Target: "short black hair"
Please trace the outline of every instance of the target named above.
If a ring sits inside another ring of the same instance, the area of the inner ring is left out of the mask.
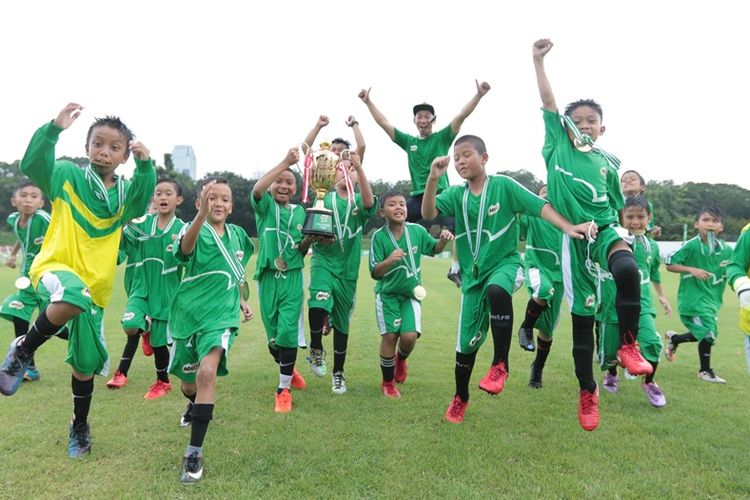
[[[176,179],[169,177],[163,176],[165,177],[160,177],[157,181],[156,185],[163,183],[169,183],[173,185],[175,189],[177,196],[183,196],[183,192],[182,187]]]
[[[119,117],[109,115],[102,118],[96,118],[88,130],[85,148],[88,153],[89,142],[94,129],[98,127],[109,127],[118,130],[126,140],[126,150],[125,157],[128,158],[130,154],[130,143],[135,137],[134,133],[123,123]]]
[[[625,203],[623,209],[632,208],[630,207],[640,208],[644,209],[650,216],[651,213],[648,200],[643,196],[630,196],[625,199]]]
[[[601,105],[592,99],[580,99],[570,103],[565,107],[564,114],[570,117],[574,111],[578,108],[583,106],[587,106],[592,108],[598,113],[601,120],[603,120],[603,111]]]
[[[340,137],[336,137],[338,138],[334,138],[331,142],[332,146],[334,144],[342,144],[346,146],[346,149],[350,149],[352,144],[348,141]]]
[[[717,219],[721,222],[723,222],[724,213],[722,209],[715,205],[705,205],[696,213],[695,220],[697,222],[701,215],[706,214],[706,213],[712,216]]]
[[[481,155],[487,152],[486,146],[484,142],[480,137],[473,135],[464,135],[457,139],[454,144],[454,148],[459,145],[465,143],[470,143],[477,152]]]
[[[621,174],[620,178],[621,180],[623,176],[627,174],[632,173],[637,175],[640,181],[641,185],[646,186],[646,182],[643,176],[638,172],[634,170],[627,170]]]
[[[13,196],[14,195],[24,188],[30,186],[35,187],[41,189],[36,183],[31,180],[27,178],[25,178],[19,182],[15,188],[13,192]]]
[[[380,197],[380,209],[384,208],[386,201],[391,198],[397,197],[403,197],[406,201],[406,196],[401,192],[392,190],[387,192]]]

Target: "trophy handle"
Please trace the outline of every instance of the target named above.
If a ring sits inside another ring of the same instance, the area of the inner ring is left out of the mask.
[[[306,156],[309,152],[311,148],[307,143],[303,142],[301,143],[300,143],[298,147],[301,151],[303,156]]]

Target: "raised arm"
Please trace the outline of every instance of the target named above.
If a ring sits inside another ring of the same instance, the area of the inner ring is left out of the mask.
[[[549,39],[540,39],[533,43],[533,59],[537,80],[537,82],[543,109],[554,112],[558,111],[553,92],[544,67],[544,58],[554,45]]]
[[[276,178],[285,170],[299,161],[299,152],[297,147],[292,147],[287,153],[284,159],[276,166],[267,172],[257,181],[252,190],[252,195],[256,200],[260,200],[264,193],[271,185]]]
[[[423,195],[421,210],[422,210],[422,217],[427,220],[435,219],[439,214],[435,200],[437,193],[437,189],[438,181],[442,175],[446,173],[450,160],[450,156],[442,156],[434,159],[431,165],[430,172],[428,176]]]
[[[375,203],[373,191],[367,179],[364,169],[363,170],[361,159],[357,153],[353,153],[350,158],[350,160],[357,174],[362,202],[365,208],[371,208]]]
[[[198,210],[192,223],[183,236],[180,242],[180,252],[184,255],[191,255],[194,251],[201,229],[206,220],[208,214],[210,210],[210,198],[213,187],[216,181],[212,181],[203,186],[200,195],[200,200]]]
[[[358,95],[361,100],[367,105],[368,109],[376,122],[386,133],[390,137],[391,141],[395,139],[395,129],[389,122],[379,109],[371,101],[369,96],[371,88],[366,89],[368,90],[361,90]]]
[[[356,146],[355,151],[359,156],[361,163],[363,160],[363,158],[366,147],[365,141],[362,133],[359,127],[359,123],[353,115],[350,115],[346,121],[346,125],[352,128],[352,131],[354,135]]]
[[[321,129],[329,124],[329,118],[324,115],[320,115],[315,125],[307,135],[305,138],[304,143],[308,146],[314,149],[314,142]]]
[[[450,124],[454,134],[458,134],[462,125],[465,120],[475,109],[482,97],[488,93],[491,87],[487,82],[483,82],[479,83],[478,80],[475,80],[477,92],[452,120]]]

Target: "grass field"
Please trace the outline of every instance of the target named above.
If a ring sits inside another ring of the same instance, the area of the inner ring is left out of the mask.
[[[729,382],[725,386],[698,381],[696,344],[682,344],[675,363],[662,362],[656,378],[666,393],[668,404],[663,410],[650,407],[638,381],[622,380],[619,394],[600,393],[601,426],[594,432],[581,431],[576,417],[577,387],[572,365],[569,315],[561,322],[545,372],[544,388],[536,391],[526,386],[532,354],[521,351],[514,337],[510,358],[511,374],[504,393],[492,398],[475,388],[491,359],[491,339],[480,351],[473,378],[471,403],[463,425],[448,424],[441,419],[454,391],[453,370],[459,291],[444,278],[449,261],[426,259],[422,263],[429,295],[423,305],[423,334],[410,361],[409,377],[398,400],[385,399],[379,392],[378,337],[374,321],[372,285],[363,262],[347,362],[347,394],[332,395],[329,378],[314,378],[300,353],[300,370],[308,381],[308,390],[294,392],[294,412],[283,416],[273,413],[273,396],[279,373],[267,351],[260,317],[243,326],[230,354],[230,375],[219,380],[217,404],[204,446],[206,465],[203,482],[187,487],[179,485],[179,465],[190,431],[177,425],[185,404],[175,379],[173,392],[161,400],[145,401],[142,397],[154,380],[153,361],[137,352],[126,388],[110,392],[98,376],[90,418],[93,438],[92,455],[77,461],[66,458],[67,426],[71,413],[70,370],[64,362],[66,343],[53,338],[36,354],[42,380],[23,384],[16,396],[0,398],[0,498],[237,498],[318,497],[489,498],[494,497],[623,498],[750,497],[750,442],[747,431],[750,414],[750,382],[737,321],[737,301],[729,291],[719,321],[720,337],[713,351],[713,368]],[[118,323],[126,300],[118,284],[106,321],[112,364],[116,366],[125,338]],[[14,271],[1,269],[0,292],[5,296],[12,290]],[[676,275],[663,272],[668,296],[676,308]],[[678,317],[656,319],[660,330],[682,330]],[[516,328],[528,297],[523,289],[515,295]],[[13,337],[11,325],[3,321],[3,346]],[[331,338],[323,339],[332,362]]]

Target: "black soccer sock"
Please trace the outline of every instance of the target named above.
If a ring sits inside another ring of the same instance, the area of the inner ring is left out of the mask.
[[[495,365],[501,361],[505,362],[506,370],[509,370],[508,355],[512,336],[513,316],[512,299],[510,294],[501,287],[496,285],[490,285],[487,289],[487,297],[490,308],[490,324],[493,340],[494,351],[492,365]]]
[[[334,360],[333,373],[344,371],[344,366],[346,357],[348,341],[348,335],[337,330],[334,330],[333,342],[334,350]]]
[[[154,361],[156,371],[157,379],[168,384],[169,380],[167,369],[169,364],[169,349],[165,346],[161,346],[157,347],[153,347]]]
[[[94,379],[82,381],[72,376],[71,384],[73,397],[74,421],[74,426],[78,426],[86,424],[94,389]]]
[[[297,348],[278,347],[279,357],[279,364],[280,374],[285,375],[292,376],[294,369],[296,361],[297,353]]]
[[[467,354],[456,352],[455,376],[456,390],[456,394],[465,402],[469,402],[469,384],[476,357],[476,352]]]
[[[268,345],[268,349],[274,360],[278,365],[280,361],[279,356],[279,349],[275,348],[270,345]]]
[[[592,392],[596,389],[596,383],[593,374],[593,354],[594,350],[593,333],[594,317],[572,314],[573,332],[573,346],[572,351],[574,362],[576,375],[580,389]]]
[[[649,383],[653,382],[654,377],[658,367],[658,362],[654,362],[647,360],[652,367],[653,369],[652,373],[645,376],[644,381],[645,383]]]
[[[323,308],[310,308],[308,312],[308,318],[310,330],[310,349],[323,349],[322,338],[325,318],[328,313]]]
[[[524,320],[521,326],[528,328],[533,329],[537,321],[543,312],[547,308],[546,304],[542,305],[538,304],[532,297],[527,304]]]
[[[607,370],[610,375],[616,376],[618,375],[617,366],[618,365],[612,365],[614,366],[610,366]]]
[[[127,335],[126,341],[118,368],[118,371],[127,376],[131,363],[139,344],[140,335]]]
[[[621,344],[633,344],[637,338],[641,308],[640,301],[640,274],[633,253],[625,250],[620,250],[613,253],[608,260],[608,264],[617,288],[615,303],[615,307],[617,314]]]
[[[546,341],[537,336],[537,349],[536,356],[534,361],[534,365],[536,370],[540,370],[544,367],[552,345],[552,340]]]
[[[47,316],[45,307],[39,314],[34,322],[31,326],[23,342],[19,348],[29,354],[33,354],[40,346],[59,331],[62,325],[55,325],[50,322]]]
[[[671,339],[672,344],[676,346],[676,345],[687,342],[695,342],[698,340],[689,332],[681,334],[673,335]]]
[[[69,340],[69,331],[67,327],[68,326],[65,326],[59,330],[56,334],[55,336],[63,340]]]
[[[380,364],[382,376],[384,382],[391,382],[394,380],[395,356],[389,357],[383,357],[381,354],[380,359]]]
[[[15,337],[16,338],[20,337],[28,333],[29,328],[29,322],[21,318],[13,317],[13,321]],[[29,368],[35,369],[36,367],[33,355],[32,355],[29,362]]]
[[[698,350],[700,365],[700,371],[706,371],[713,374],[711,367],[711,353],[712,345],[705,340],[701,340],[698,344]]]
[[[190,444],[191,447],[202,448],[203,443],[209,424],[212,419],[214,404],[197,403],[193,405],[191,413],[192,418]]]

